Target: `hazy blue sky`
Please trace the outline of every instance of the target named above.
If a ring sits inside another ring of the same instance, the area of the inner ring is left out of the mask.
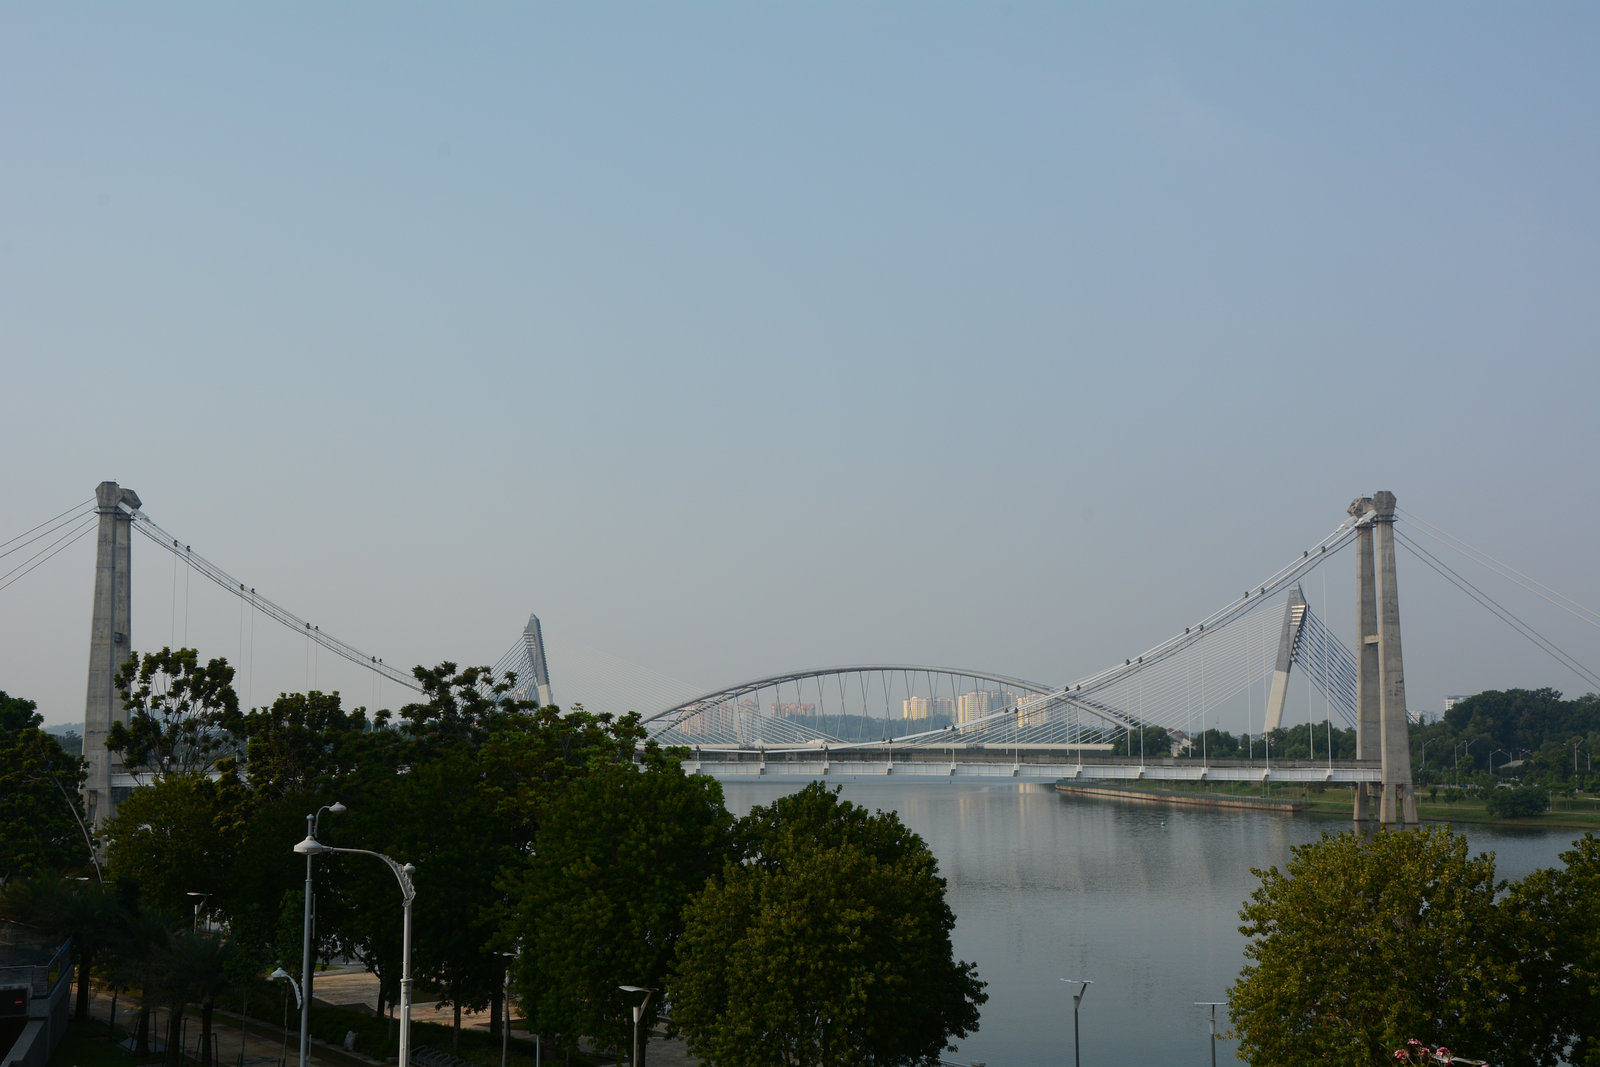
[[[1059,683],[1140,651],[1220,606],[1336,526],[1350,498],[1387,487],[1405,508],[1589,605],[1598,605],[1595,403],[1600,372],[1600,7],[1590,3],[1118,4],[18,4],[0,5],[0,348],[4,384],[2,541],[89,497],[103,478],[135,488],[152,518],[280,603],[392,663],[494,660],[536,609],[550,632],[703,688],[798,666],[884,660],[963,665]],[[1402,611],[1412,707],[1491,687],[1589,688],[1402,555]],[[89,539],[0,593],[0,689],[39,700],[50,722],[81,718],[93,553]],[[188,625],[170,560],[138,539],[135,647],[160,647]],[[1591,668],[1600,668],[1597,630],[1508,593],[1510,603]],[[204,652],[237,657],[245,630],[235,605],[187,634]],[[1328,616],[1348,619],[1354,560],[1342,555],[1327,579]],[[304,674],[262,665],[251,688],[304,688]]]

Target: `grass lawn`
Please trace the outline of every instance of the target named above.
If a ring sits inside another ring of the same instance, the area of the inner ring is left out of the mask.
[[[1587,795],[1555,798],[1552,810],[1535,817],[1508,819],[1490,817],[1482,800],[1457,795],[1455,790],[1445,787],[1420,786],[1418,790],[1418,818],[1424,821],[1459,823],[1490,823],[1506,827],[1530,827],[1539,828],[1570,827],[1600,831],[1600,798]],[[1248,796],[1263,796],[1309,804],[1313,813],[1349,818],[1354,810],[1350,787],[1309,786],[1278,783],[1270,784],[1264,789],[1257,783],[1161,783],[1159,791]]]

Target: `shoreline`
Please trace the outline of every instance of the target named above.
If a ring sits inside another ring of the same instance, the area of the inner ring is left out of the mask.
[[[1219,810],[1242,810],[1351,819],[1353,803],[1347,791],[1336,799],[1325,794],[1290,799],[1217,792],[1162,789],[1108,782],[1063,781],[1054,782],[1054,791],[1060,796],[1083,796],[1129,803],[1161,804],[1173,807],[1204,808]],[[1561,829],[1600,832],[1600,820],[1593,818],[1573,818],[1568,812],[1550,812],[1531,818],[1498,818],[1467,806],[1443,805],[1419,799],[1418,823],[1490,825],[1509,830],[1528,829]]]

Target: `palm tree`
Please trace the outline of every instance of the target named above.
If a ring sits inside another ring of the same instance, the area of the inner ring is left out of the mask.
[[[185,1007],[196,1003],[200,1007],[202,1033],[200,1059],[201,1067],[213,1067],[211,1034],[216,1001],[232,984],[229,977],[230,959],[234,951],[233,943],[222,934],[211,931],[180,930],[171,936],[155,965],[155,990],[157,998],[169,1008],[167,1062],[175,1067],[181,1063],[181,1028]]]
[[[135,1033],[134,1055],[149,1054],[150,1017],[160,970],[171,935],[172,920],[156,912],[140,908],[125,914],[124,924],[111,948],[110,977],[115,986],[140,990],[140,1011]]]

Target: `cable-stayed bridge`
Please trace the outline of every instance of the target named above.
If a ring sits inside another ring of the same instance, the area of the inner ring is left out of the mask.
[[[793,773],[967,774],[1014,777],[1273,777],[1361,783],[1383,780],[1383,755],[1375,740],[1356,762],[1311,759],[1305,767],[1252,759],[1241,769],[1206,760],[1169,766],[1153,752],[1118,760],[1107,755],[1117,743],[1152,725],[1200,736],[1225,713],[1258,735],[1280,725],[1291,670],[1322,695],[1327,714],[1363,731],[1364,688],[1373,701],[1366,732],[1376,737],[1382,670],[1376,660],[1387,624],[1391,679],[1398,679],[1398,602],[1393,575],[1393,495],[1377,494],[1353,504],[1348,518],[1318,542],[1214,612],[1123,662],[1065,684],[1026,680],[978,669],[898,662],[799,669],[692,695],[681,682],[657,676],[616,707],[585,698],[589,710],[640,710],[652,739],[692,750],[694,766],[718,774]],[[395,686],[416,690],[412,675],[302,619],[200,554],[144,514],[136,493],[103,482],[92,510],[73,509],[0,546],[0,559],[33,549],[0,577],[0,593],[76,540],[98,530],[95,604],[85,722],[85,752],[106,765],[92,770],[90,790],[111,795],[102,737],[120,710],[109,680],[128,652],[130,534],[136,530],[187,569],[230,594],[245,609]],[[1364,613],[1355,651],[1306,602],[1300,583],[1308,574],[1354,544]],[[530,623],[493,666],[495,674],[516,673],[518,697],[550,704],[555,696],[538,619]],[[1425,563],[1600,688],[1600,680],[1444,565],[1434,553],[1408,542]]]

